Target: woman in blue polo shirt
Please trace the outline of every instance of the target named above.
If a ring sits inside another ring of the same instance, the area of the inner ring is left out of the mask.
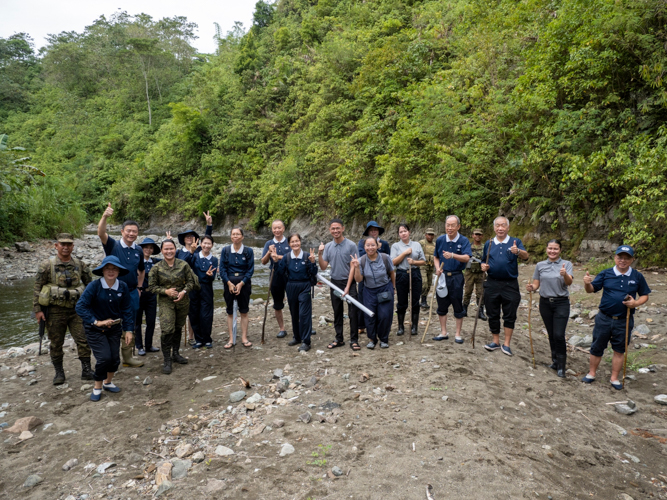
[[[280,259],[276,249],[272,249],[271,258],[277,266],[276,272],[283,277],[286,282],[286,291],[289,309],[292,320],[293,338],[287,345],[294,346],[300,343],[299,351],[309,351],[311,342],[312,322],[311,279],[317,275],[317,266],[315,262],[315,254],[312,248],[309,252],[304,252],[301,247],[301,236],[297,233],[289,236],[288,241],[291,251]]]
[[[539,290],[540,294],[539,310],[547,330],[551,351],[552,363],[549,367],[557,371],[558,377],[565,378],[566,364],[566,341],[565,336],[570,310],[569,292],[568,287],[573,283],[573,267],[571,262],[561,259],[560,255],[562,250],[560,241],[553,239],[548,242],[546,250],[548,259],[537,264],[533,275],[532,282],[526,285],[527,291],[531,292]]]
[[[242,345],[249,348],[253,345],[247,338],[249,320],[248,316],[251,291],[251,278],[254,272],[254,254],[252,249],[243,245],[244,234],[240,227],[234,227],[231,232],[232,244],[223,248],[220,259],[220,277],[225,285],[224,296],[228,316],[227,321],[230,340],[224,347],[229,350],[234,345],[232,337],[233,325],[233,304],[236,300],[241,318],[242,336]]]
[[[214,242],[211,236],[205,235],[200,243],[200,251],[195,253],[195,246],[191,245],[190,255],[185,259],[198,277],[200,287],[199,291],[190,292],[190,298],[189,317],[196,342],[192,347],[196,349],[203,347],[212,348],[212,340],[211,336],[213,319],[214,299],[213,284],[218,266],[218,259],[211,252]]]
[[[88,344],[95,357],[94,388],[90,398],[93,401],[99,401],[103,390],[110,392],[119,392],[120,388],[111,381],[120,363],[120,354],[119,349],[121,337],[125,331],[125,342],[129,343],[133,337],[134,315],[129,287],[117,277],[125,275],[129,272],[115,256],[107,256],[92,273],[103,278],[89,283],[76,305],[76,312],[82,319]]]

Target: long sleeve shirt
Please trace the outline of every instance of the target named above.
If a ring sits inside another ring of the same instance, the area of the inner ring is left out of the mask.
[[[183,260],[175,259],[174,264],[171,268],[165,260],[161,261],[152,268],[149,274],[149,291],[157,295],[162,295],[166,296],[166,289],[175,288],[178,292],[185,291],[189,293],[195,289],[195,282],[193,273],[188,264]]]
[[[118,278],[110,288],[107,284],[105,279],[102,278],[89,284],[78,301],[75,309],[78,316],[80,316],[84,324],[92,325],[97,320],[101,321],[109,319],[122,319],[122,331],[134,331],[134,324],[135,320],[130,291],[127,285]]]
[[[78,259],[72,258],[67,262],[63,262],[56,255],[54,269],[56,276],[67,276],[79,279],[82,284],[87,285],[93,281],[93,277],[88,265]],[[66,283],[52,283],[51,263],[49,258],[40,263],[38,269],[35,280],[33,295],[33,312],[37,313],[41,311],[41,307],[39,303],[39,295],[43,287],[48,284],[66,287]],[[68,307],[74,307],[74,304],[64,303],[63,306]],[[79,282],[73,279],[72,286],[78,286]]]
[[[254,255],[253,250],[249,247],[242,245],[238,252],[234,250],[233,245],[228,245],[222,249],[220,260],[220,276],[223,282],[227,283],[231,277],[242,277],[244,284],[248,284],[254,272]]]
[[[197,276],[199,280],[200,284],[205,283],[212,283],[215,279],[218,266],[218,258],[209,253],[209,256],[204,256],[201,251],[189,255],[185,260]],[[207,272],[211,266],[212,268],[213,276],[209,276]]]
[[[150,256],[149,260],[144,260],[145,274],[144,280],[141,286],[142,289],[146,290],[148,287],[148,278],[150,271],[154,265],[161,261],[162,261],[162,259],[151,257]]]

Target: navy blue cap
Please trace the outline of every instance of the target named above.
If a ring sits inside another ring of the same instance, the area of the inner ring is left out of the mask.
[[[107,264],[111,264],[119,269],[119,276],[123,276],[129,273],[128,269],[121,264],[118,258],[114,255],[110,255],[105,257],[100,265],[91,272],[98,276],[103,276],[102,270]]]
[[[634,250],[631,246],[627,245],[620,245],[616,250],[615,254],[617,255],[621,253],[626,253],[630,255],[632,257],[634,257]]]
[[[196,239],[200,239],[200,238],[197,232],[193,230],[187,230],[189,231],[185,231],[178,234],[178,240],[181,245],[185,246],[185,242],[184,240],[185,236],[189,235],[193,235]]]
[[[371,221],[367,223],[366,229],[363,234],[363,236],[368,236],[368,232],[370,228],[377,228],[379,231],[379,235],[382,235],[385,231],[385,229],[379,225],[376,221]]]
[[[147,237],[138,245],[142,247],[152,245],[153,247],[153,255],[157,255],[161,253],[161,249],[160,248],[157,244],[152,238]]]

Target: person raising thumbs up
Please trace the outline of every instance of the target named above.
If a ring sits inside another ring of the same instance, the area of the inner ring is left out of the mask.
[[[568,287],[573,283],[573,267],[571,262],[564,260],[560,257],[562,249],[560,241],[554,239],[548,242],[546,250],[548,259],[537,264],[533,275],[532,282],[526,285],[526,289],[530,292],[540,290],[539,310],[547,330],[551,351],[552,364],[548,366],[556,371],[559,377],[564,378],[566,369],[566,355],[567,357],[565,334],[570,312],[569,292]]]
[[[516,313],[521,300],[518,279],[518,259],[527,260],[529,256],[520,239],[508,236],[510,224],[506,217],[501,216],[494,219],[494,230],[497,236],[485,244],[482,259],[481,270],[487,272],[487,280],[484,284],[484,300],[493,341],[484,346],[487,351],[494,351],[500,349],[505,355],[512,356],[510,342],[517,317]],[[501,308],[503,313],[504,343],[500,346],[500,320]]]

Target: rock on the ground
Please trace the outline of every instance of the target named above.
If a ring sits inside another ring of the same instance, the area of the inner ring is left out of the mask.
[[[80,391],[84,392],[89,390],[93,389],[94,386],[91,384],[83,384],[80,389]]]
[[[16,376],[22,377],[27,376],[30,372],[35,370],[35,367],[26,362],[23,362],[20,366],[16,372]]]
[[[143,380],[142,384],[144,385],[148,385],[152,384],[152,378],[149,376],[148,376]]]
[[[589,319],[593,319],[599,313],[599,309],[593,309],[588,313],[588,317]]]
[[[69,460],[62,466],[62,470],[67,471],[78,465],[78,459],[74,458]]]
[[[200,463],[204,461],[205,459],[205,455],[203,452],[199,451],[193,454],[192,457],[192,461],[195,463]]]
[[[97,466],[97,472],[101,474],[105,473],[107,469],[108,469],[116,465],[114,462],[105,462]]]
[[[215,450],[216,455],[221,456],[226,456],[233,455],[234,451],[231,449],[222,445],[218,445]]]
[[[625,493],[621,493],[618,498],[620,499],[618,500],[635,500],[631,496]]]
[[[30,416],[21,418],[15,421],[14,425],[6,430],[6,432],[15,433],[20,433],[25,431],[29,431],[38,426],[43,424],[43,421],[39,418],[34,416]]]
[[[308,424],[311,421],[312,417],[312,416],[310,412],[306,412],[303,414],[299,415],[299,419],[304,423]]]
[[[173,483],[172,483],[168,480],[164,479],[160,484],[155,494],[155,497],[159,497],[169,490],[173,488]]]
[[[654,397],[654,401],[658,404],[665,405],[667,405],[667,394],[662,394]]]
[[[317,377],[313,375],[313,376],[309,377],[311,378],[303,384],[303,387],[307,388],[311,388],[315,386],[316,385],[318,381]]]
[[[284,426],[285,422],[285,421],[281,419],[278,419],[274,421],[272,425],[275,428],[281,428]]]
[[[627,435],[627,431],[622,427],[618,425],[617,425],[610,422],[609,423],[619,434],[623,436]]]
[[[244,391],[237,391],[230,394],[230,402],[235,403],[241,401],[246,396],[246,392]]]
[[[180,479],[187,477],[188,469],[192,466],[192,462],[189,460],[185,460],[173,459],[172,461],[173,467],[171,473],[171,477],[173,480]]]
[[[634,414],[637,410],[637,406],[631,399],[626,403],[618,403],[614,405],[617,412],[626,415],[630,415]]]
[[[186,443],[182,443],[177,446],[175,450],[174,449],[175,454],[179,459],[187,457],[193,453],[194,451],[194,447],[192,444]]]
[[[284,443],[281,448],[279,455],[281,457],[283,457],[290,454],[293,454],[295,451],[294,447],[290,444],[288,443]]]
[[[273,378],[277,379],[281,379],[279,378],[283,377],[283,370],[279,368],[277,369],[275,369],[273,373]]]
[[[214,493],[225,489],[227,485],[224,480],[213,479],[209,479],[207,484],[204,488],[204,492],[209,493]]]
[[[251,404],[255,404],[259,403],[262,399],[262,397],[260,394],[256,393],[250,397],[246,400],[246,402]]]
[[[644,335],[645,335],[649,334],[651,330],[650,329],[647,325],[643,324],[639,324],[634,328],[633,333]]]
[[[24,441],[32,438],[35,436],[29,431],[24,431],[19,435],[19,439],[22,441]]]
[[[24,242],[15,242],[15,247],[18,253],[19,252],[26,253],[35,251],[31,248],[31,245],[26,241],[22,241]]]
[[[570,319],[574,319],[581,315],[581,310],[573,308],[574,309],[571,309],[569,316]]]
[[[23,485],[23,487],[24,487],[28,488],[33,487],[42,482],[44,480],[38,475],[35,474],[28,476]]]
[[[156,473],[155,479],[155,483],[159,486],[164,482],[170,482],[171,478],[171,473],[173,465],[171,462],[162,462],[158,467]]]
[[[641,462],[639,458],[626,452],[623,454],[633,462],[635,463],[639,463]]]
[[[343,471],[339,467],[335,466],[331,469],[331,471],[333,474],[333,475],[338,477],[343,475]]]

